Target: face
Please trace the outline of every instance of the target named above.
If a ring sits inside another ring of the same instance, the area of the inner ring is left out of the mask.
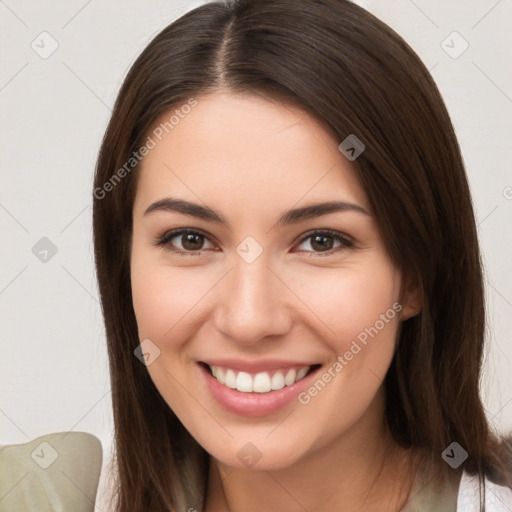
[[[230,467],[250,467],[252,458],[261,456],[257,469],[284,468],[327,447],[370,418],[379,423],[383,405],[382,381],[392,359],[400,322],[412,313],[407,297],[403,296],[401,276],[387,254],[367,198],[350,163],[338,150],[339,142],[325,127],[298,108],[268,101],[259,97],[220,92],[197,97],[195,103],[166,134],[159,124],[168,121],[173,112],[163,114],[150,134],[156,144],[142,160],[133,212],[133,232],[131,252],[131,284],[140,340],[152,355],[146,368],[159,392],[190,433],[214,457]],[[310,207],[330,202],[331,207]]]

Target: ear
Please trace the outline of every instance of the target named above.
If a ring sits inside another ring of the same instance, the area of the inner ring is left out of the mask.
[[[401,317],[402,321],[404,321],[419,314],[422,308],[422,291],[417,279],[410,276],[404,278],[401,295],[402,299],[400,303],[402,304]]]

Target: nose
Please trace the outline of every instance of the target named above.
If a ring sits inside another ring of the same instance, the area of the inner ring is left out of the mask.
[[[270,268],[267,258],[261,255],[255,262],[249,263],[236,256],[233,268],[222,281],[218,290],[219,295],[214,318],[214,323],[217,329],[236,343],[246,345],[259,345],[263,342],[273,340],[283,336],[290,330],[292,323],[289,301],[293,298],[293,294],[287,287],[276,271]]]

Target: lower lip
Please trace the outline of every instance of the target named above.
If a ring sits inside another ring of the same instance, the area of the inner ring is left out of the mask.
[[[214,397],[224,408],[231,412],[246,416],[262,416],[274,413],[282,409],[295,400],[302,391],[310,385],[310,381],[316,374],[320,367],[315,370],[299,381],[291,385],[278,390],[271,391],[267,393],[261,393],[253,392],[247,393],[232,389],[222,384],[214,378],[206,368],[200,364],[198,365],[205,379],[207,386]]]

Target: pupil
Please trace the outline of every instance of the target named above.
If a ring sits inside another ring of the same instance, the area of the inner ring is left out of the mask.
[[[182,236],[182,244],[185,249],[187,249],[191,250],[200,248],[202,244],[200,240],[201,236],[202,235],[191,234],[187,234]]]
[[[331,249],[332,247],[332,237],[320,236],[315,236],[313,239],[312,244],[313,248],[323,251]],[[324,241],[331,239],[331,243],[329,243],[325,244]],[[323,240],[324,242],[318,242]],[[317,248],[315,245],[318,244]]]

